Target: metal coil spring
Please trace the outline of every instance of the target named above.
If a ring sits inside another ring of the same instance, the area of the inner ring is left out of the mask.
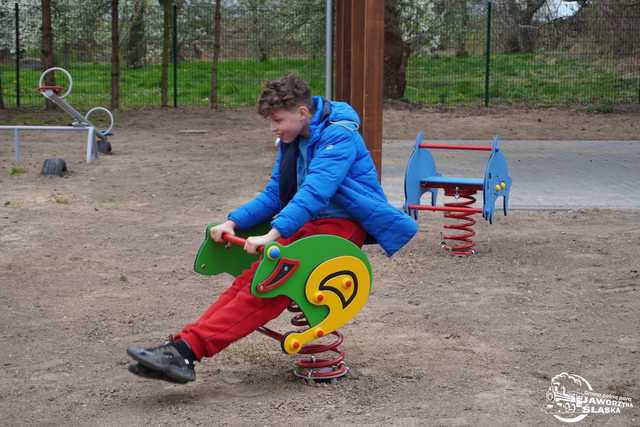
[[[447,224],[443,227],[448,230],[455,230],[461,232],[457,234],[443,234],[442,239],[442,245],[443,249],[454,255],[468,256],[475,253],[474,247],[476,242],[472,239],[476,233],[472,228],[477,222],[472,218],[475,213],[471,212],[445,212],[444,217],[449,219],[453,219],[461,222],[454,224]],[[453,208],[470,208],[476,201],[474,194],[476,194],[476,190],[454,188],[456,189],[445,189],[445,195],[464,200],[446,203],[443,206]]]
[[[335,381],[339,378],[347,374],[349,369],[344,362],[345,353],[338,348],[344,341],[343,335],[336,331],[330,334],[332,341],[324,343],[306,345],[298,353],[305,356],[295,361],[294,375],[302,379],[318,381],[326,380]],[[308,326],[308,322],[298,306],[292,302],[287,309],[291,312],[296,313],[291,320],[292,325],[299,327]],[[323,353],[330,353],[325,354],[321,357],[316,356]],[[335,356],[330,354],[335,352]]]

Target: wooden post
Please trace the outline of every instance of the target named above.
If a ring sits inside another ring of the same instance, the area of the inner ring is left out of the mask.
[[[384,2],[377,0],[341,0],[336,2],[336,99],[348,102],[356,109],[362,120],[361,132],[375,162],[379,180],[381,172],[382,134],[383,78],[384,52]]]

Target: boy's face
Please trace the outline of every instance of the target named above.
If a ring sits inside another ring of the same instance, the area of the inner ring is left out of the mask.
[[[310,120],[311,114],[309,110],[306,106],[300,106],[292,110],[276,110],[272,112],[268,119],[270,123],[270,130],[285,143],[291,143],[301,134],[306,137],[308,136],[308,127]]]

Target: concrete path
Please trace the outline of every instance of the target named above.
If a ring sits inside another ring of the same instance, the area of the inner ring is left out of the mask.
[[[640,209],[640,140],[632,141],[520,141],[502,141],[501,146],[507,160],[513,183],[509,208],[518,209],[630,208]],[[393,204],[399,206],[404,202],[404,173],[407,161],[415,141],[388,140],[383,143],[382,179],[385,192]],[[484,170],[489,153],[483,152],[432,150],[438,171],[444,175],[480,178],[484,176]],[[490,141],[430,141],[435,143],[490,145]],[[442,204],[442,196],[437,203]]]

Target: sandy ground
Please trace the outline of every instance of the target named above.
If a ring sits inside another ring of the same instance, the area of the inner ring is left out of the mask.
[[[25,174],[10,175],[12,154],[9,134],[0,139],[0,425],[441,425],[446,426],[563,425],[543,410],[551,377],[569,371],[588,379],[595,392],[628,395],[637,407],[640,397],[638,361],[640,353],[640,234],[638,210],[597,210],[517,211],[493,224],[478,223],[478,254],[465,259],[446,255],[439,246],[443,221],[436,215],[420,218],[421,230],[414,240],[393,259],[386,258],[378,247],[365,248],[374,267],[374,291],[367,306],[355,321],[343,329],[351,375],[335,385],[307,386],[290,375],[291,357],[281,353],[276,342],[255,333],[197,367],[198,381],[185,386],[141,380],[127,373],[126,346],[155,344],[198,315],[230,282],[230,277],[201,278],[191,268],[205,225],[220,218],[261,189],[267,177],[274,153],[269,132],[262,120],[250,112],[178,111],[140,111],[120,115],[113,139],[114,153],[91,165],[84,164],[83,137],[43,134],[24,137]],[[423,127],[433,139],[483,139],[499,133],[506,139],[640,139],[640,113],[598,115],[552,109],[437,112],[388,109],[385,113],[385,138],[410,139]],[[636,407],[617,416],[591,415],[576,425],[639,426],[640,414]],[[38,176],[43,159],[64,156],[72,172],[63,179]],[[286,315],[271,326],[287,329]],[[207,130],[206,134],[180,134],[180,130]],[[16,122],[21,116],[3,116],[0,122]]]

